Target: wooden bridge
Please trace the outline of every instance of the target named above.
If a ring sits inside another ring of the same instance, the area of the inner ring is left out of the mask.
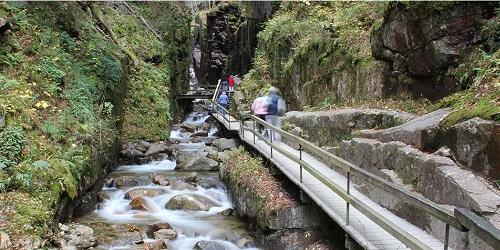
[[[466,209],[449,210],[417,194],[404,189],[340,158],[305,140],[273,126],[255,116],[239,114],[239,119],[235,119],[222,107],[212,100],[205,103],[214,109],[212,114],[226,129],[238,134],[241,140],[258,151],[275,165],[333,219],[344,229],[346,233],[362,247],[366,249],[449,249],[450,226],[460,231],[470,231],[495,250],[500,246],[500,231],[494,227],[488,222]],[[401,218],[372,200],[359,191],[352,183],[352,178],[368,183],[399,198],[403,201],[416,207],[440,220],[446,224],[442,239],[438,239],[422,229]],[[263,136],[257,130],[258,123],[273,133],[279,133],[283,139],[291,142],[299,147],[295,148]],[[325,164],[325,160],[335,166],[338,170],[333,169]],[[313,156],[307,152],[315,152]]]

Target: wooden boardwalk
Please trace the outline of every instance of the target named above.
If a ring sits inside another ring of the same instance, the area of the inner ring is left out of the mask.
[[[360,211],[352,206],[348,209],[344,199],[306,170],[302,169],[302,183],[300,180],[300,167],[298,163],[274,149],[271,156],[271,148],[266,142],[256,136],[254,143],[254,134],[252,130],[240,130],[240,122],[234,118],[227,115],[224,117],[217,113],[213,113],[214,117],[229,130],[237,132],[240,138],[258,151],[277,166],[286,176],[298,186],[318,205],[334,220],[360,245],[366,249],[410,249],[407,246]],[[446,249],[443,242],[430,235],[422,229],[415,226],[384,208],[364,195],[351,184],[350,191],[351,195],[367,205],[371,209],[388,220],[396,224],[400,229],[413,236],[424,245],[421,249]],[[347,178],[318,160],[306,152],[302,151],[302,159],[307,162],[316,170],[341,187],[347,187]],[[273,145],[276,145],[297,157],[299,157],[300,151],[280,142],[273,142]],[[347,210],[349,214],[349,223],[346,219]],[[228,120],[232,121],[229,126]]]

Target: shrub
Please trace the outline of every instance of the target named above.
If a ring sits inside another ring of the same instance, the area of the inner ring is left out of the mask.
[[[3,167],[0,168],[8,168],[17,163],[21,158],[23,149],[26,143],[26,140],[23,133],[22,129],[18,127],[8,127],[0,132],[0,163]]]

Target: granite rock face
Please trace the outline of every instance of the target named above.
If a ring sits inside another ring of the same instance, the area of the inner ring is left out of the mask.
[[[375,109],[340,109],[335,111],[323,112],[306,112],[292,111],[287,113],[283,119],[283,127],[289,126],[289,129],[300,135],[304,138],[320,146],[337,146],[342,140],[349,139],[353,137],[352,133],[357,130],[372,128],[386,128],[398,125],[414,118],[412,114],[387,110]]]
[[[455,79],[445,74],[449,68],[457,65],[462,50],[476,45],[481,42],[480,32],[484,19],[488,19],[494,16],[494,10],[497,3],[481,2],[483,3],[463,3],[444,4],[439,6],[430,4],[422,4],[415,9],[402,3],[391,3],[386,11],[383,23],[373,30],[371,41],[372,53],[375,58],[388,63],[389,69],[386,73],[389,77],[385,83],[384,89],[386,93],[391,93],[405,87],[416,96],[422,96],[432,100],[444,97],[454,90],[457,83]]]
[[[439,125],[443,118],[450,114],[452,110],[448,108],[444,109],[441,109],[418,117],[398,126],[380,130],[361,130],[359,134],[363,137],[375,139],[383,142],[396,141],[400,141],[419,149],[425,149],[427,148],[436,141],[436,137]]]
[[[443,133],[446,140],[442,143],[449,147],[454,158],[462,165],[475,172],[487,177],[494,179],[500,179],[500,122],[489,121],[478,118],[474,118],[455,125]]]

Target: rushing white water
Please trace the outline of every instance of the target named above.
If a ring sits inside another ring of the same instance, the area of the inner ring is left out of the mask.
[[[126,165],[120,166],[107,178],[132,177],[142,185],[131,187],[107,187],[102,190],[104,199],[95,211],[79,219],[81,223],[87,223],[108,240],[106,244],[100,244],[98,249],[136,249],[134,245],[135,240],[130,238],[124,228],[133,225],[144,228],[148,224],[164,222],[168,223],[178,232],[178,236],[175,240],[167,241],[168,249],[193,249],[196,243],[202,240],[212,241],[227,250],[240,249],[237,244],[240,239],[251,238],[246,230],[246,225],[235,216],[223,216],[218,213],[233,206],[224,185],[218,178],[218,172],[197,172],[198,180],[196,189],[181,189],[173,183],[184,183],[184,177],[191,175],[191,172],[179,172],[175,170],[175,160],[155,161],[139,165]],[[207,211],[195,211],[166,209],[166,205],[171,198],[183,194],[195,194],[202,195],[216,204]],[[171,139],[186,139],[173,146],[181,151],[202,151],[206,146],[204,142],[189,142],[191,133],[183,132],[179,129],[175,129],[171,131]],[[148,211],[130,209],[131,200],[127,198],[126,193],[137,189],[153,189],[159,192],[159,195],[152,197],[143,196]],[[214,138],[218,128],[207,127],[206,120],[209,116],[204,113],[190,113],[186,119],[186,123],[194,125],[197,131],[205,129],[208,135],[205,139]],[[161,175],[170,182],[170,186],[160,186],[152,183],[150,178],[154,175]],[[154,241],[154,239],[144,238],[145,243]]]

